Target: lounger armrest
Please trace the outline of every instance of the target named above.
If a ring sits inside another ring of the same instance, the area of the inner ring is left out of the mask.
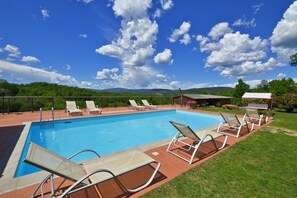
[[[99,159],[100,157],[100,156],[96,151],[88,149],[84,149],[86,150],[82,150],[75,153],[66,159],[68,159],[69,160],[78,155],[85,152],[91,152],[95,154]]]
[[[97,104],[96,107],[97,108],[99,108]]]
[[[79,106],[77,106],[77,109],[79,109]]]

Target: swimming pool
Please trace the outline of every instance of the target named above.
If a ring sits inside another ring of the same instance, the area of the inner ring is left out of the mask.
[[[31,141],[65,157],[68,157],[79,150],[88,149],[96,150],[101,156],[107,154],[149,143],[164,139],[172,136],[177,133],[176,129],[169,123],[170,120],[186,124],[195,130],[211,126],[219,123],[222,119],[218,116],[216,116],[177,110],[168,110],[164,111],[148,112],[130,114],[106,116],[87,118],[56,120],[53,127],[52,122],[43,122],[41,127],[39,122],[32,123],[15,175],[17,177],[40,171],[41,170],[23,162],[28,150],[28,143]],[[79,161],[94,157],[92,154],[84,154],[76,157],[73,161]]]

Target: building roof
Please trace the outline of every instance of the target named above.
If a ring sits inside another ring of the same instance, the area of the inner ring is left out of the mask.
[[[271,99],[271,93],[260,93],[246,92],[242,97],[242,98],[247,99]]]
[[[200,94],[183,94],[183,96],[193,99],[196,99],[194,100],[199,99],[229,99],[232,97],[220,96],[216,95]],[[177,97],[181,97],[179,96],[174,96]]]

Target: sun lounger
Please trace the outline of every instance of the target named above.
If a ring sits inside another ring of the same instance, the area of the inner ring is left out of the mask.
[[[229,134],[236,137],[237,138],[238,138],[240,133],[243,126],[246,126],[249,133],[251,131],[248,126],[248,122],[245,121],[245,119],[246,115],[244,115],[242,120],[240,121],[236,115],[235,114],[221,113],[219,114],[222,116],[223,120],[219,125],[217,131],[218,132],[223,133],[223,131],[221,131],[222,128],[227,129],[234,130],[236,131],[236,135]],[[254,124],[252,124],[252,129],[253,131]]]
[[[245,109],[246,113],[246,118],[247,118],[249,122],[254,123],[254,122],[258,122],[258,126],[262,126],[261,125],[263,119],[264,124],[265,122],[266,124],[268,117],[264,116],[266,115],[260,114],[259,113],[257,109],[251,109],[247,108]]]
[[[144,106],[148,108],[148,109],[152,109],[156,110],[158,107],[158,106],[150,104],[149,104],[147,100],[141,100]]]
[[[173,138],[169,144],[167,148],[167,152],[168,152],[192,164],[193,158],[194,160],[195,155],[199,148],[201,144],[211,141],[212,141],[217,151],[218,150],[223,149],[225,145],[228,138],[229,137],[224,134],[218,133],[217,132],[207,131],[208,132],[200,131],[194,132],[189,126],[171,121],[169,122],[179,131]],[[179,148],[184,150],[189,151],[194,148],[192,155],[190,159],[186,159],[186,158],[178,154],[172,150],[170,149],[173,145]],[[218,147],[215,141],[216,138],[222,137],[223,135],[225,138],[223,143],[221,147]],[[182,140],[186,137],[191,139],[193,143],[189,144]],[[179,143],[187,147],[187,148],[182,147],[177,144],[178,143]]]
[[[132,109],[139,110],[144,110],[147,108],[144,106],[139,105],[134,101],[136,100],[129,100],[130,105],[134,108]]]
[[[86,101],[86,106],[89,113],[89,114],[94,113],[96,113],[100,114],[102,112],[101,108],[100,110],[96,104],[96,107],[94,101]]]
[[[70,180],[74,182],[70,187],[63,186],[63,193],[57,197],[63,197],[75,192],[85,189],[91,186],[98,187],[95,185],[109,179],[114,179],[121,189],[128,194],[129,193],[133,193],[143,189],[149,185],[153,180],[160,167],[161,164],[138,149],[132,149],[121,152],[104,157],[100,157],[95,151],[89,150],[84,150],[76,153],[67,159],[40,146],[30,141],[27,155],[24,161],[28,163],[51,173],[44,179],[33,193],[32,198],[40,190],[43,198],[43,184],[50,181],[52,186],[51,191],[51,197],[56,197],[56,192],[58,192],[63,183],[67,180]],[[145,184],[141,184],[141,186],[134,189],[129,189],[122,184],[118,179],[118,176],[144,166],[152,164],[153,163],[157,163],[156,167],[151,176]],[[76,163],[70,160],[72,158],[84,152],[92,152],[97,156],[94,158],[81,164]],[[61,184],[55,185],[56,189],[54,189],[54,176],[60,176],[64,179]]]
[[[70,115],[74,114],[78,114],[82,115],[82,113],[78,106],[76,106],[76,102],[74,101],[66,101],[66,109],[68,116],[70,113]]]
[[[245,108],[254,109],[258,109],[267,110],[268,108],[268,104],[259,104],[249,103],[247,107]]]

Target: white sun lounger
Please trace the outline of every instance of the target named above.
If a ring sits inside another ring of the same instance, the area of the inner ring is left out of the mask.
[[[265,124],[268,120],[268,117],[262,114],[259,114],[258,110],[256,109],[251,109],[247,108],[245,109],[246,113],[246,118],[247,118],[249,122],[254,123],[254,122],[258,122],[258,126],[261,126],[262,121],[262,119]]]
[[[99,113],[99,115],[102,111],[96,104],[96,107],[94,101],[86,101],[86,106],[89,113],[89,114],[94,113]]]
[[[212,141],[217,151],[225,147],[226,142],[228,138],[229,137],[224,134],[210,131],[204,132],[206,131],[200,131],[194,132],[189,126],[171,121],[169,122],[179,131],[173,138],[169,144],[167,148],[167,152],[168,152],[192,164],[194,158],[196,153],[198,150],[201,144],[211,141]],[[171,150],[171,146],[175,146],[181,149],[188,151],[191,149],[195,149],[194,150],[190,159],[186,159],[185,157],[179,155],[175,152]],[[225,136],[225,138],[222,146],[221,147],[217,147],[217,145],[215,141],[216,138],[223,137],[221,136]],[[190,138],[192,141],[191,145],[181,140],[185,137]],[[180,147],[182,146],[177,145],[177,142],[188,147],[189,148]]]
[[[43,185],[50,180],[52,188],[51,189],[51,197],[56,197],[56,192],[59,191],[63,183],[67,180],[71,180],[75,183],[66,189],[63,189],[63,193],[57,197],[62,197],[89,187],[109,179],[113,178],[122,190],[127,193],[133,193],[143,189],[149,185],[153,180],[160,167],[161,164],[147,155],[139,149],[132,149],[117,153],[104,157],[100,157],[95,151],[89,150],[84,150],[76,153],[67,159],[40,146],[30,141],[27,155],[24,161],[28,163],[51,173],[44,179],[33,193],[32,198],[40,190],[43,197]],[[156,163],[157,165],[151,176],[146,183],[134,189],[129,189],[120,182],[117,177],[118,176],[141,167],[152,163]],[[94,158],[81,164],[76,163],[69,160],[72,158],[83,152],[92,152],[97,156]],[[54,176],[56,175],[65,179],[58,185],[54,189]]]
[[[250,130],[248,126],[248,122],[245,121],[246,115],[244,115],[242,121],[241,119],[241,122],[235,114],[221,113],[220,111],[220,115],[222,116],[223,120],[219,125],[217,131],[217,132],[224,133],[220,130],[223,128],[227,129],[234,130],[236,131],[236,135],[229,134],[229,135],[234,136],[237,138],[238,138],[241,131],[241,128],[244,126],[246,126],[249,133],[254,128],[254,124],[252,124],[252,129]]]
[[[135,100],[129,100],[130,105],[134,108],[132,109],[139,110],[144,110],[147,108],[145,106],[141,106],[136,103]]]
[[[78,114],[82,115],[82,113],[78,106],[76,106],[76,102],[74,101],[66,101],[66,109],[68,116],[70,113],[70,115],[74,114]]]
[[[141,100],[144,106],[148,108],[148,109],[152,109],[156,110],[158,107],[158,106],[150,104],[149,104],[147,100]]]

